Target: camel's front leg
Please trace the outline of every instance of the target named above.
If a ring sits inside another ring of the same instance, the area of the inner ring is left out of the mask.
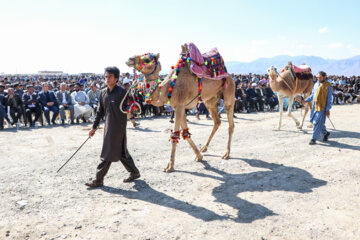
[[[174,164],[175,158],[176,148],[178,141],[180,138],[180,129],[181,119],[185,112],[184,108],[176,108],[175,111],[175,120],[174,129],[172,133],[171,132],[170,141],[172,142],[172,146],[170,160],[165,169],[164,168],[164,172],[168,172],[169,173],[174,171]]]
[[[283,109],[284,99],[283,101],[283,96],[278,93],[279,109],[280,116],[279,121],[278,128],[275,130],[280,130],[282,122]]]
[[[186,116],[187,115],[183,114],[183,117],[181,122],[182,134],[184,140],[187,140],[194,152],[196,156],[195,160],[197,161],[201,161],[203,158],[203,156],[198,149],[196,145],[191,138],[191,135],[189,131],[187,123]]]
[[[300,131],[302,129],[305,119],[306,116],[309,110],[310,107],[311,109],[311,105],[309,103],[305,103],[305,110],[302,121],[301,125],[298,127]],[[305,99],[308,97],[305,93],[304,96]]]
[[[296,124],[297,127],[299,127],[300,123],[292,114],[293,113],[291,113],[294,100],[294,96],[292,95],[290,95],[288,101],[289,99],[289,103],[287,113],[289,117],[293,119]]]

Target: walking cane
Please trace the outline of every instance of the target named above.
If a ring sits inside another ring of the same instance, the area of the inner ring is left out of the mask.
[[[58,169],[56,173],[57,173],[69,162],[72,158],[81,148],[90,138],[90,135],[85,141],[75,152],[62,166]]]
[[[329,116],[328,118],[333,128],[336,130],[336,129]]]

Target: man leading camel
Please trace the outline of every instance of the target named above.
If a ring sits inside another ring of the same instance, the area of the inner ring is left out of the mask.
[[[314,85],[314,87],[310,97],[305,100],[301,100],[302,104],[312,101],[312,109],[310,117],[310,121],[314,124],[314,129],[311,141],[309,143],[310,145],[314,145],[319,137],[320,133],[324,134],[323,141],[327,141],[330,134],[326,129],[325,125],[326,117],[330,117],[330,110],[332,106],[332,88],[331,84],[327,81],[327,77],[326,72],[320,71],[318,75],[319,83]]]
[[[120,104],[126,94],[126,90],[123,88],[116,85],[118,81],[120,72],[117,67],[107,67],[105,70],[105,77],[107,84],[107,88],[103,89],[101,92],[95,120],[92,129],[89,133],[89,137],[93,136],[100,122],[100,119],[105,116],[104,138],[101,156],[101,162],[97,167],[96,179],[94,181],[84,184],[90,188],[94,188],[103,186],[103,180],[109,169],[112,162],[115,162],[120,160],[128,172],[130,172],[130,176],[123,181],[126,182],[130,182],[140,177],[139,171],[136,167],[132,158],[127,149],[126,129],[127,119],[127,115],[120,110]]]

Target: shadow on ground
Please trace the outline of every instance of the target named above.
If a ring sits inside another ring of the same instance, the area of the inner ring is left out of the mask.
[[[245,192],[284,191],[301,193],[303,194],[312,192],[312,188],[317,188],[327,184],[328,182],[314,178],[309,172],[299,168],[290,167],[258,160],[241,158],[240,160],[245,162],[252,167],[265,169],[267,170],[240,174],[231,174],[213,167],[205,161],[201,162],[204,166],[204,173],[187,171],[178,171],[175,173],[185,173],[200,177],[214,179],[220,182],[220,186],[216,187],[212,190],[212,195],[215,199],[215,201],[229,206],[237,210],[237,216],[230,216],[226,214],[222,216],[209,210],[169,196],[164,193],[155,190],[143,180],[136,181],[134,187],[135,191],[131,190],[125,190],[109,187],[102,188],[103,191],[113,194],[118,194],[130,199],[136,199],[166,207],[175,209],[186,213],[194,217],[205,221],[222,220],[230,220],[241,223],[250,223],[256,220],[265,218],[269,216],[278,215],[271,210],[260,204],[256,204],[242,199],[237,195]]]

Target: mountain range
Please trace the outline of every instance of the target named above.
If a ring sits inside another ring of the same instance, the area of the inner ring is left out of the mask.
[[[346,59],[339,60],[331,59],[325,59],[320,57],[312,56],[293,56],[282,55],[269,58],[260,58],[254,61],[250,62],[226,61],[226,66],[229,73],[240,74],[247,74],[249,73],[262,74],[266,73],[267,69],[272,66],[277,67],[279,72],[286,66],[289,61],[298,66],[304,63],[311,67],[313,73],[316,73],[320,71],[325,71],[329,75],[343,75],[345,76],[360,75],[360,55],[356,56]]]

